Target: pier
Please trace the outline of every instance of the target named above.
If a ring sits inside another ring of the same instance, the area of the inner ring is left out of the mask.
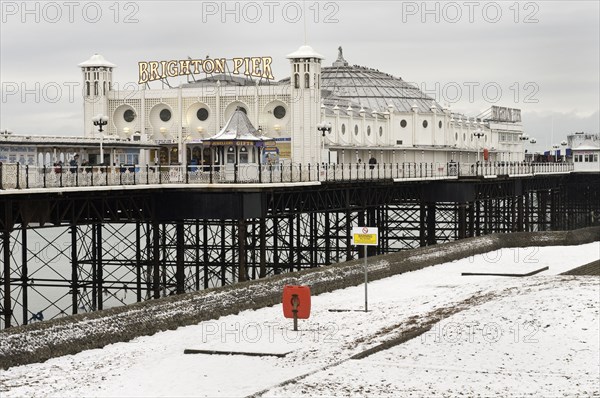
[[[356,226],[378,226],[380,245],[369,250],[370,256],[492,233],[569,230],[599,223],[600,175],[596,173],[574,173],[571,164],[492,163],[470,164],[401,163],[369,165],[296,165],[199,169],[192,166],[117,166],[70,170],[51,170],[11,164],[2,165],[0,199],[1,223],[0,248],[3,328],[73,314],[137,302],[356,259],[363,255],[350,244],[350,230]],[[53,233],[41,233],[51,227]]]

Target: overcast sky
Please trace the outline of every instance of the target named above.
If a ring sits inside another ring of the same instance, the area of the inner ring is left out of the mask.
[[[2,1],[2,19],[0,35],[0,76],[2,84],[0,127],[19,134],[82,135],[81,72],[76,65],[97,52],[118,66],[113,79],[121,86],[137,81],[137,61],[212,57],[273,56],[273,74],[278,80],[289,75],[289,61],[284,57],[304,43],[305,27],[308,44],[325,56],[324,64],[329,65],[337,58],[337,47],[342,45],[347,62],[378,69],[415,83],[443,104],[450,103],[451,109],[474,116],[494,105],[521,108],[526,133],[538,140],[533,150],[545,149],[575,131],[599,132],[600,9],[597,1],[446,2],[376,1],[236,2],[154,1],[40,2]]]

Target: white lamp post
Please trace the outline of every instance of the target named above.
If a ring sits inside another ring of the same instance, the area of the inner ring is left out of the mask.
[[[560,146],[557,144],[553,144],[552,147],[553,151],[551,153],[554,157],[554,158],[555,163],[558,159],[558,156],[556,156],[556,152],[560,150]]]
[[[104,162],[103,141],[103,137],[104,135],[103,130],[103,126],[106,126],[108,123],[108,117],[104,115],[100,114],[92,118],[92,121],[94,125],[99,127],[100,139],[101,137],[100,144],[100,154],[101,164],[105,163]]]

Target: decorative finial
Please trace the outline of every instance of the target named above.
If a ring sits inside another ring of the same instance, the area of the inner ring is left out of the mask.
[[[341,67],[348,66],[348,62],[344,59],[343,54],[343,50],[341,46],[339,46],[338,49],[338,57],[336,61],[331,65],[334,67]]]

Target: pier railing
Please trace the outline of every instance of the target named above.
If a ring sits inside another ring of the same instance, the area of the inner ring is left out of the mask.
[[[41,167],[11,163],[0,163],[0,190],[15,189],[136,185],[177,184],[286,183],[309,182],[326,182],[428,179],[442,179],[466,177],[520,176],[553,173],[565,173],[573,170],[573,163],[546,163],[504,162],[458,163],[425,163],[333,164],[300,164],[294,163],[270,165],[244,164],[235,164],[216,166],[188,165],[130,165],[108,166],[65,166]]]

